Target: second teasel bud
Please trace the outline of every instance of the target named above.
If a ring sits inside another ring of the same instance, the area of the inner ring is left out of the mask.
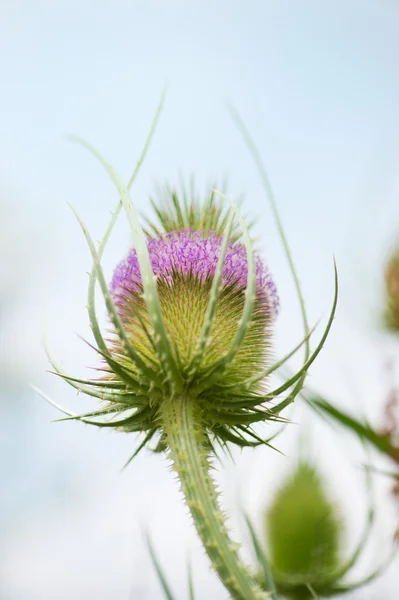
[[[264,520],[270,560],[274,578],[279,589],[288,597],[298,599],[312,598],[308,585],[316,589],[324,586],[330,575],[338,568],[343,533],[341,519],[335,503],[329,498],[322,479],[316,468],[307,462],[301,461],[293,472],[279,489],[265,515]]]

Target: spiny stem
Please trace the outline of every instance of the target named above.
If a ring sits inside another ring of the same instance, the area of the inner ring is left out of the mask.
[[[164,401],[161,411],[161,418],[169,449],[169,455],[172,460],[174,469],[178,475],[182,490],[194,521],[199,536],[214,568],[225,586],[235,600],[263,600],[268,596],[258,586],[247,568],[242,562],[238,553],[238,545],[231,540],[226,526],[225,519],[218,502],[218,495],[210,473],[209,449],[206,445],[206,436],[202,427],[200,414],[194,398],[181,396]]]

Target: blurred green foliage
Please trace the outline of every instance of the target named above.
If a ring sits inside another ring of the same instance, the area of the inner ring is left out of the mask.
[[[339,511],[335,503],[330,500],[319,472],[314,466],[304,461],[300,461],[295,470],[283,484],[276,494],[272,504],[265,514],[264,521],[272,571],[277,587],[293,598],[310,598],[309,584],[314,587],[322,587],[333,571],[338,567],[343,528]]]
[[[385,304],[383,316],[385,328],[395,333],[399,333],[399,249],[396,249],[391,255],[386,265],[384,274],[385,294]]]

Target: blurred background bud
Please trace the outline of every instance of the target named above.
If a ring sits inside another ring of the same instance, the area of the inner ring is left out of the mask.
[[[385,300],[384,315],[384,325],[390,330],[394,332],[399,332],[399,248],[397,248],[390,256],[387,262],[384,273]]]
[[[301,460],[293,472],[278,490],[271,505],[267,510],[264,517],[265,530],[273,574],[278,588],[290,598],[310,598],[309,584],[315,588],[323,587],[330,576],[338,567],[343,529],[339,510],[336,505],[329,497],[320,474],[313,465]]]

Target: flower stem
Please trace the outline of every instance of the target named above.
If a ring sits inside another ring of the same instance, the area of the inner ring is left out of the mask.
[[[235,600],[264,600],[268,595],[258,587],[248,569],[241,561],[238,552],[238,545],[231,540],[225,521],[225,517],[218,503],[218,495],[210,471],[209,449],[206,444],[206,436],[201,421],[201,416],[194,398],[180,396],[165,401],[162,406],[161,417],[171,460],[180,480],[181,488],[192,516],[199,536],[214,568],[225,586]]]

